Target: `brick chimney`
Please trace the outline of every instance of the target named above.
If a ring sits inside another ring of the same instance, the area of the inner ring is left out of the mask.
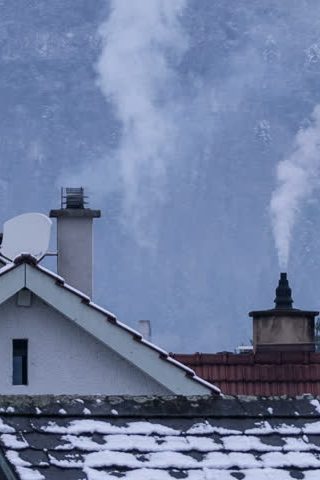
[[[66,188],[61,190],[61,208],[59,209],[50,211],[50,218],[57,218],[57,248],[58,252],[57,261],[57,273],[64,278],[67,283],[91,297],[93,286],[93,219],[101,217],[101,211],[87,208],[87,198],[84,194],[84,189],[82,188]]]
[[[314,331],[315,317],[320,313],[316,311],[308,311],[292,308],[293,302],[291,292],[286,273],[281,273],[279,283],[276,291],[275,308],[268,310],[250,312],[249,316],[253,318],[253,345],[254,351],[315,351],[315,336]]]

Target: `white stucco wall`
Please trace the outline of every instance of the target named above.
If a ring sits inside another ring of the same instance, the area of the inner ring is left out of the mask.
[[[170,394],[168,390],[128,362],[85,331],[67,319],[33,295],[31,307],[21,307],[16,305],[16,295],[0,306],[0,394],[121,394],[139,395],[150,394]],[[12,338],[27,338],[29,342],[28,376],[29,384],[25,386],[12,385]]]

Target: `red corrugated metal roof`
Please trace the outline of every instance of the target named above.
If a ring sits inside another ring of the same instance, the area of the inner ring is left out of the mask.
[[[233,395],[297,395],[309,393],[315,395],[320,395],[320,353],[312,352],[276,352],[264,352],[237,354],[229,353],[205,354],[201,353],[189,354],[173,354],[175,358],[194,370],[198,376],[218,386],[223,393]]]

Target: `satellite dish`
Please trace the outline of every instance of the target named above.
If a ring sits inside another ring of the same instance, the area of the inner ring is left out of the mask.
[[[27,213],[15,217],[5,222],[3,228],[3,238],[0,250],[1,255],[12,261],[18,256],[23,253],[27,253],[39,260],[47,253],[49,245],[52,222],[46,215],[38,213]]]

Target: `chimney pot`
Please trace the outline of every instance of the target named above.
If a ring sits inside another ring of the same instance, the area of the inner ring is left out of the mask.
[[[291,296],[291,288],[289,287],[289,283],[287,277],[287,273],[282,273],[281,272],[279,281],[278,286],[276,289],[276,297],[274,301],[276,308],[279,309],[283,308],[286,309],[290,309],[292,308],[293,300]]]
[[[84,209],[85,205],[85,198],[84,191],[83,187],[77,188],[70,188],[68,187],[64,189],[62,187],[62,198],[61,207],[62,209],[65,204],[66,208]]]

